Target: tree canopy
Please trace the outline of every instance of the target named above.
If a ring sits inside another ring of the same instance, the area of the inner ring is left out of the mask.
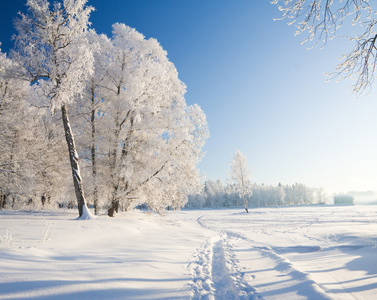
[[[178,72],[165,51],[155,38],[148,39],[131,27],[118,23],[114,24],[112,36],[98,35],[93,28],[89,30],[89,17],[94,8],[86,5],[87,0],[67,0],[51,4],[46,0],[27,0],[28,11],[15,21],[16,31],[15,46],[8,57],[0,52],[0,124],[6,124],[0,131],[0,178],[0,201],[15,206],[40,202],[44,205],[51,202],[73,206],[71,191],[75,192],[80,217],[88,202],[93,203],[97,214],[102,207],[111,217],[120,208],[127,210],[144,203],[151,209],[159,211],[167,207],[180,208],[187,202],[187,195],[198,190],[200,176],[197,166],[203,154],[202,149],[208,136],[208,129],[205,114],[198,105],[187,105],[185,98],[186,86],[178,77]],[[66,183],[69,161],[74,185],[74,190]],[[64,134],[69,153],[64,150]],[[65,190],[69,191],[66,196],[68,200],[63,199]]]

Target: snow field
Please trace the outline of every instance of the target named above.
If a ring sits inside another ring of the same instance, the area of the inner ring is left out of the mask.
[[[377,299],[377,266],[376,262],[377,222],[377,206],[322,207],[295,207],[251,209],[249,215],[241,210],[192,210],[177,212],[168,212],[163,216],[135,211],[117,215],[116,219],[103,216],[89,220],[76,220],[77,211],[44,211],[40,212],[0,211],[0,299],[213,299]]]
[[[112,219],[102,216],[94,220],[75,220],[76,212],[61,212],[3,212],[0,216],[0,234],[3,235],[3,228],[12,227],[11,232],[18,237],[17,242],[1,245],[0,260],[0,299],[130,299],[186,299],[190,297],[191,291],[190,285],[192,278],[187,266],[196,246],[208,237],[198,224],[185,224],[181,220],[135,212],[122,215]],[[46,227],[45,222],[40,221],[42,217],[50,220],[49,230],[54,233],[42,243]],[[21,239],[29,242],[21,243]],[[33,238],[29,239],[29,233]]]
[[[235,239],[233,250],[241,266],[252,276],[246,277],[249,284],[265,299],[377,299],[377,279],[376,249],[377,215],[375,206],[364,206],[342,207],[329,206],[327,207],[298,207],[253,209],[250,214],[231,211],[221,214],[207,214],[199,218],[199,223],[206,227],[219,232],[226,232],[228,236]]]

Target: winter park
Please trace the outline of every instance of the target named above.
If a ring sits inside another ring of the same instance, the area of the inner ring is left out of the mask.
[[[374,81],[377,58],[377,3],[366,0],[319,1],[315,0],[205,0],[2,0],[0,7],[0,299],[194,299],[198,300],[233,299],[313,299],[377,299],[377,93]]]

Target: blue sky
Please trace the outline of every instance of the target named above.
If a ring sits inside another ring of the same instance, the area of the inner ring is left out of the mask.
[[[300,43],[304,36],[294,36],[295,29],[284,21],[272,21],[281,15],[275,6],[271,5],[268,0],[204,0],[93,0],[88,3],[96,8],[90,20],[97,32],[111,34],[111,25],[117,21],[135,28],[147,37],[154,37],[159,41],[178,70],[180,78],[187,86],[186,100],[189,104],[198,103],[206,113],[211,135],[205,148],[206,155],[199,167],[209,179],[226,181],[231,158],[237,147],[248,159],[252,181],[271,185],[300,183],[315,187],[322,187],[328,192],[344,193],[353,190],[375,190],[377,179],[377,100],[375,91],[356,100],[352,90],[352,81],[326,83],[324,73],[333,71],[340,55],[352,48],[350,43],[340,40],[331,41],[323,50],[315,49],[309,51]],[[25,10],[24,1],[18,0],[0,1],[0,38],[5,52],[10,46],[9,41],[12,34],[12,21],[18,10]]]

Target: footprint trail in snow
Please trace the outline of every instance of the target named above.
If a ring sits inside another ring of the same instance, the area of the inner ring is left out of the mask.
[[[257,294],[255,289],[248,284],[244,277],[245,273],[241,271],[240,267],[228,239],[227,234],[220,234],[209,239],[204,246],[196,252],[190,265],[193,275],[193,299],[205,299],[209,300],[216,299],[264,299]]]
[[[331,299],[311,277],[308,273],[303,272],[295,267],[290,261],[281,254],[279,250],[267,246],[245,237],[241,234],[233,232],[229,230],[221,230],[205,222],[207,215],[203,215],[196,220],[203,227],[219,233],[210,239],[203,248],[199,249],[194,256],[193,261],[190,265],[193,275],[193,299],[266,299],[276,299],[271,293],[274,285],[279,282],[286,282],[282,284],[293,294],[299,299]],[[268,268],[263,279],[258,271],[259,266],[254,265],[254,268],[250,268],[250,260],[253,267],[253,262],[263,263]],[[232,245],[237,246],[248,250],[239,252],[242,259],[236,257],[236,251]],[[242,265],[242,261],[248,260],[248,268]],[[256,275],[258,279],[253,284]]]

